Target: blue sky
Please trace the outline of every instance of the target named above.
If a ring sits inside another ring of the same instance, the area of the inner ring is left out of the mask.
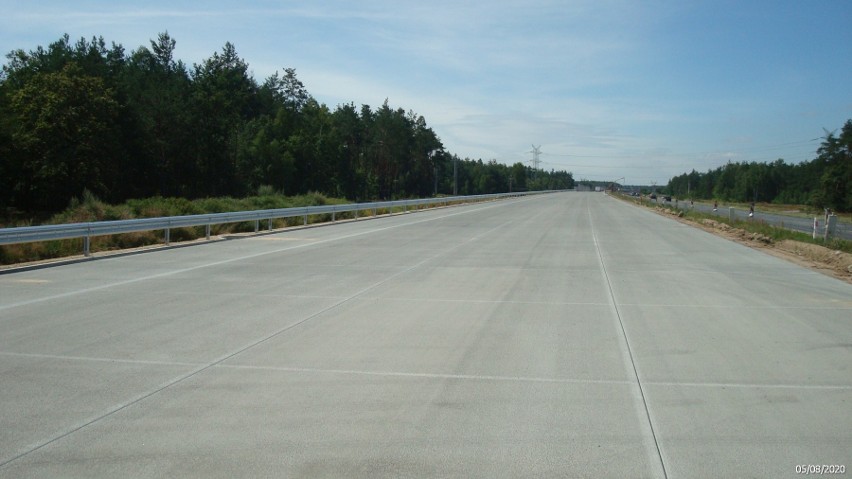
[[[232,42],[259,82],[276,71],[292,66],[313,97],[332,108],[341,103],[388,105],[422,114],[450,152],[465,157],[510,163],[531,161],[533,144],[541,146],[542,168],[571,170],[577,179],[610,180],[624,177],[627,184],[665,184],[671,176],[692,170],[705,171],[732,161],[812,160],[824,130],[839,129],[852,113],[852,0],[747,1],[505,0],[471,1],[204,1],[0,1],[0,52],[46,46],[66,32],[74,39],[99,35],[132,51],[166,30],[177,41],[176,56],[191,66],[220,51],[226,41]]]

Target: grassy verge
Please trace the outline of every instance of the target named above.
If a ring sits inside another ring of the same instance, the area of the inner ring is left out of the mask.
[[[787,216],[812,219],[814,217],[820,217],[824,215],[824,210],[818,209],[805,205],[793,205],[769,203],[757,203],[755,206],[756,210],[765,213],[772,213]],[[839,222],[844,223],[852,223],[852,212],[840,213],[834,212],[837,216]],[[751,203],[726,202],[724,206],[726,208],[730,206],[743,210],[748,210]],[[711,205],[713,202],[703,201],[694,201],[697,204]],[[685,204],[689,200],[682,200]]]
[[[767,238],[773,242],[779,242],[783,240],[789,240],[819,245],[852,254],[852,241],[845,240],[838,238],[831,238],[826,241],[821,237],[813,238],[811,234],[786,229],[774,226],[761,220],[733,220],[723,215],[713,215],[690,209],[686,209],[667,204],[654,205],[641,201],[637,201],[633,198],[620,195],[614,195],[622,200],[629,201],[639,204],[651,209],[658,209],[688,220],[698,223],[702,223],[706,220],[711,220],[738,229]]]
[[[106,204],[88,193],[81,200],[73,200],[67,209],[50,218],[41,224],[59,224],[214,213],[336,204],[346,204],[347,200],[331,198],[315,193],[292,197],[271,193],[243,198],[222,197],[193,200],[157,197],[130,201],[117,205]],[[0,246],[0,264],[13,264],[78,255],[82,253],[82,238]],[[162,243],[164,239],[162,230],[93,237],[90,246],[92,252],[106,251],[148,246]],[[205,227],[172,229],[170,233],[170,240],[174,242],[194,240],[205,236]],[[212,225],[211,234],[216,235],[254,231],[254,222]],[[272,227],[277,228],[302,224],[303,217],[273,220]],[[308,223],[330,222],[331,215],[309,215]],[[5,224],[0,227],[31,226],[32,222],[18,222],[13,224]],[[340,219],[351,218],[353,213],[340,213],[335,218]],[[361,217],[371,213],[365,211],[360,213]],[[267,228],[268,224],[264,221],[260,227]]]

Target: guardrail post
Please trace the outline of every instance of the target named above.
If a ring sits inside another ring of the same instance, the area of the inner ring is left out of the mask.
[[[273,220],[274,219],[270,218],[268,220],[268,230],[271,231],[272,231],[273,227]]]
[[[87,235],[83,238],[84,254],[85,258],[90,256],[90,233],[91,232],[87,231]]]
[[[336,209],[333,205],[332,210],[332,222],[335,222],[336,220]]]
[[[359,211],[356,206],[356,208],[354,212],[354,218],[357,222],[358,218],[358,211]]]
[[[211,231],[211,225],[208,223],[206,226],[206,230],[205,234],[206,236],[206,240],[210,241]]]
[[[307,211],[303,216],[303,226],[306,226],[308,222],[308,216]]]
[[[165,244],[166,246],[170,245],[170,229],[168,226],[165,230]]]

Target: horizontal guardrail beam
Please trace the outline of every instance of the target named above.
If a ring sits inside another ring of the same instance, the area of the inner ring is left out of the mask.
[[[146,231],[164,230],[166,244],[169,240],[169,231],[173,228],[206,226],[206,239],[210,239],[210,225],[244,222],[255,222],[256,226],[263,220],[267,220],[270,230],[272,220],[302,216],[306,225],[309,215],[330,214],[335,221],[339,213],[354,212],[356,220],[359,211],[371,210],[375,216],[378,209],[387,209],[392,213],[395,208],[402,208],[405,213],[411,207],[466,202],[474,202],[552,192],[550,190],[540,192],[531,192],[404,200],[286,208],[165,217],[35,226],[6,228],[0,228],[0,245],[9,244],[80,238],[84,239],[84,254],[89,255],[90,237]]]

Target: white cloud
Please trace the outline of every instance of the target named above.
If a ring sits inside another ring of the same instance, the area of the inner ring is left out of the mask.
[[[379,106],[387,98],[391,106],[421,113],[451,151],[457,155],[510,162],[530,160],[530,144],[540,144],[553,163],[588,167],[587,174],[606,175],[621,167],[664,182],[670,175],[723,163],[729,158],[748,159],[756,156],[742,149],[754,144],[776,144],[820,133],[819,127],[838,128],[848,116],[849,89],[823,91],[809,84],[814,78],[849,78],[836,64],[830,77],[815,69],[785,82],[765,87],[747,83],[747,79],[766,78],[770,70],[750,72],[748,62],[724,59],[720,66],[738,65],[743,71],[718,70],[712,59],[690,53],[715,51],[715,44],[700,44],[701,37],[720,40],[718,23],[708,24],[702,13],[712,11],[714,22],[726,21],[726,13],[709,5],[675,2],[649,3],[626,0],[551,0],[429,1],[390,0],[234,3],[221,0],[200,3],[181,0],[138,2],[81,0],[73,4],[46,0],[23,7],[5,5],[6,16],[0,20],[0,45],[6,50],[46,45],[67,31],[73,37],[100,35],[133,50],[166,29],[177,41],[177,56],[189,65],[207,58],[227,41],[233,42],[259,81],[282,67],[294,67],[310,93],[333,108],[341,102]],[[835,18],[821,18],[829,26],[816,31],[806,25],[788,35],[796,42],[777,45],[779,49],[794,49],[817,34],[827,35],[835,58],[849,57],[851,46],[829,28],[840,25]],[[722,50],[729,56],[745,50],[749,59],[749,31],[733,30],[744,37],[742,43]],[[778,156],[808,155],[804,149],[780,149]],[[751,16],[782,15],[752,9]]]

